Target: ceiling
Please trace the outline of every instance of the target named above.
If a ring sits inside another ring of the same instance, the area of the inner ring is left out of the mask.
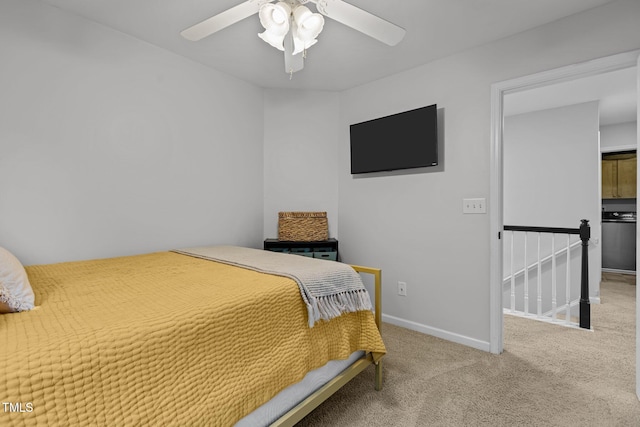
[[[539,26],[582,11],[608,3],[613,0],[348,0],[351,4],[399,25],[407,30],[404,40],[392,48],[330,19],[326,19],[324,29],[318,38],[318,43],[308,50],[304,69],[290,77],[284,70],[283,54],[256,36],[262,29],[257,16],[252,16],[198,42],[192,42],[181,38],[180,31],[238,4],[245,0],[40,0],[46,3],[97,22],[261,87],[339,91],[363,84],[477,46]]]
[[[510,94],[505,96],[504,107],[504,112],[506,116],[593,101],[599,101],[600,117],[600,125],[607,125],[637,121],[637,66],[605,73]]]

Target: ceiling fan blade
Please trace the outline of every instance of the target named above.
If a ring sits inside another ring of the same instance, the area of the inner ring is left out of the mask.
[[[318,12],[341,23],[357,30],[390,46],[394,46],[401,41],[406,33],[406,30],[392,23],[341,0],[310,0],[317,5]]]
[[[260,7],[265,1],[248,0],[225,11],[182,31],[180,34],[185,38],[192,41],[197,41],[240,21],[254,14],[258,13]]]

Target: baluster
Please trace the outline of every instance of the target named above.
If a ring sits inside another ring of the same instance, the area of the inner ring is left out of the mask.
[[[567,259],[566,266],[566,307],[566,317],[565,321],[568,326],[570,323],[570,301],[571,303],[570,294],[571,279],[570,266],[570,239],[571,235],[567,233],[567,246],[566,255]]]
[[[529,289],[528,284],[529,286],[528,280],[529,274],[527,254],[528,238],[528,234],[526,231],[524,234],[524,312],[527,316],[529,312]]]
[[[551,236],[551,245],[552,267],[552,321],[556,321],[557,307],[557,298],[556,294],[557,292],[556,285],[557,287],[556,278],[556,264],[555,241],[555,236],[553,233]]]
[[[511,294],[511,311],[515,313],[515,282],[514,259],[514,248],[515,232],[511,230],[511,252],[510,256],[511,260],[511,286],[510,290]]]
[[[537,313],[538,317],[542,317],[542,289],[541,266],[541,234],[539,231],[537,234]]]

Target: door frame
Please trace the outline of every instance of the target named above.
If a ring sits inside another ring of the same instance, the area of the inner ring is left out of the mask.
[[[501,236],[504,224],[503,219],[503,134],[504,96],[513,93],[568,81],[632,67],[637,67],[639,62],[640,50],[627,52],[517,78],[496,83],[491,86],[491,143],[490,176],[490,307],[490,352],[500,354],[504,350],[503,335],[502,283],[503,267],[503,252]],[[636,330],[639,331],[636,342],[639,346],[640,324],[638,315],[636,321]],[[636,238],[640,244],[640,233]],[[637,350],[636,358],[638,362],[638,354]],[[640,363],[635,364],[640,368]],[[640,383],[640,372],[638,378]],[[640,388],[638,392],[640,397]]]

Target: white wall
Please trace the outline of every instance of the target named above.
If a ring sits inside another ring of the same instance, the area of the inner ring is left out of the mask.
[[[637,126],[635,121],[629,122],[602,126],[600,128],[601,151],[605,152],[613,150],[621,150],[636,149],[637,145],[636,138]]]
[[[600,217],[598,205],[598,189],[600,185],[598,178],[599,151],[598,146],[598,101],[505,117],[503,134],[504,184],[503,192],[504,204],[504,224],[516,225],[577,228],[582,217],[594,221]]]
[[[342,96],[339,156],[339,218],[341,253],[346,262],[377,266],[383,268],[385,320],[484,349],[489,349],[490,238],[489,215],[462,215],[462,199],[466,197],[488,197],[490,181],[490,88],[493,83],[633,49],[640,47],[640,2],[627,0],[616,2],[471,50],[344,92]],[[437,102],[444,113],[444,172],[354,178],[349,173],[349,124]],[[397,284],[399,280],[408,282],[408,297],[397,296]]]
[[[588,253],[590,296],[599,297],[599,289],[601,262],[599,186],[599,172],[600,154],[598,141],[599,113],[598,101],[585,103],[505,117],[503,135],[503,179],[504,225],[579,228],[581,219],[590,219],[591,237]],[[579,263],[575,264],[572,285],[572,299],[580,297],[580,272]],[[509,239],[505,239],[504,261],[505,272],[510,271],[510,252]],[[522,267],[523,248],[514,247],[516,270]],[[540,256],[545,257],[551,253],[549,241],[544,237]],[[534,263],[538,252],[530,249],[527,263]],[[562,237],[554,249],[558,250],[566,246],[566,237]],[[564,290],[559,290],[560,296],[564,297]]]
[[[338,178],[337,145],[340,113],[339,94],[332,92],[307,91],[265,90],[264,105],[264,238],[277,238],[278,211],[326,211],[328,216],[329,230],[330,237],[337,237],[338,228]]]
[[[14,252],[25,264],[43,263],[138,253],[199,244],[232,243],[259,247],[262,230],[263,90],[140,41],[39,2],[26,0],[3,0],[0,4],[0,79],[3,88],[0,103],[0,245]]]

